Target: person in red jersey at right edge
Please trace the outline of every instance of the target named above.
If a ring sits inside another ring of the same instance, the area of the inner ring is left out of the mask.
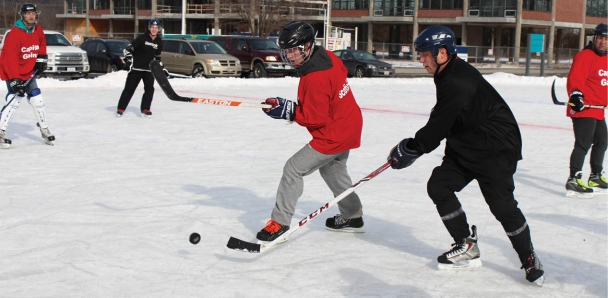
[[[21,100],[26,98],[33,109],[42,136],[46,144],[53,145],[55,138],[49,131],[45,110],[45,104],[36,82],[36,78],[32,77],[31,81],[27,84],[26,83],[36,69],[39,76],[47,69],[46,38],[42,28],[36,24],[38,12],[34,4],[28,3],[22,5],[19,12],[21,19],[17,20],[10,32],[6,34],[3,48],[0,57],[0,78],[7,83],[8,93],[5,98],[6,102],[3,106],[0,113],[0,149],[10,148],[12,141],[6,137],[6,130],[15,112],[19,106]]]
[[[278,40],[283,61],[296,67],[300,76],[296,102],[279,97],[266,99],[265,103],[273,106],[263,110],[269,117],[294,121],[301,126],[306,127],[312,136],[312,140],[290,158],[285,165],[276,196],[276,204],[266,225],[257,235],[259,241],[273,241],[288,230],[299,198],[303,192],[303,177],[318,171],[333,194],[337,196],[349,188],[353,184],[347,170],[347,162],[350,150],[360,146],[363,119],[359,106],[356,102],[347,80],[347,70],[342,61],[330,51],[315,45],[315,31],[310,24],[302,22],[292,22],[283,28]],[[326,220],[326,228],[333,231],[352,232],[363,232],[362,205],[358,195],[353,192],[338,203],[340,214]]]
[[[569,167],[570,175],[566,184],[567,196],[574,197],[592,197],[594,189],[605,193],[608,188],[607,180],[603,173],[603,163],[607,146],[608,133],[605,118],[605,108],[608,103],[608,24],[601,23],[595,27],[593,39],[584,49],[575,56],[567,80],[567,90],[570,95],[567,110],[567,115],[572,121],[575,140],[574,147],[570,157]],[[586,186],[582,178],[582,169],[585,157],[590,148],[591,149],[590,160],[591,172]]]

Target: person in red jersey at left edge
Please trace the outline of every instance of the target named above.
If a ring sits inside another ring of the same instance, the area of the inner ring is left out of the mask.
[[[28,103],[32,106],[40,130],[45,143],[53,146],[55,137],[50,133],[45,113],[45,104],[34,77],[26,84],[36,69],[37,75],[41,75],[46,69],[47,63],[46,39],[42,27],[36,24],[38,13],[35,4],[27,3],[22,5],[19,12],[21,19],[17,20],[10,32],[6,34],[3,48],[0,57],[0,78],[7,83],[8,93],[0,115],[0,149],[10,148],[11,142],[6,136],[6,130],[22,99],[27,98]]]
[[[302,22],[292,22],[283,28],[278,40],[283,61],[297,67],[300,78],[297,94],[297,102],[278,97],[266,99],[265,103],[273,107],[262,109],[271,118],[292,121],[307,128],[313,139],[297,152],[286,162],[276,195],[276,202],[269,221],[256,237],[261,241],[273,241],[289,230],[290,223],[298,200],[303,192],[303,177],[318,171],[335,197],[351,187],[352,182],[347,170],[347,162],[350,150],[360,146],[363,121],[361,112],[347,81],[347,69],[336,55],[320,46],[315,46],[315,30],[310,24]],[[358,195],[353,192],[337,203],[339,208],[340,214],[326,220],[326,228],[333,231],[350,232],[363,232],[362,205]]]
[[[570,157],[569,167],[570,175],[566,184],[567,196],[574,197],[587,197],[592,196],[594,190],[604,192],[608,189],[608,182],[603,172],[603,163],[608,141],[608,135],[604,109],[608,103],[608,26],[604,23],[599,23],[594,30],[593,40],[580,52],[574,58],[567,80],[567,90],[570,96],[567,108],[567,115],[572,121],[575,140],[573,150]],[[583,182],[582,169],[586,154],[591,148],[590,161],[591,172],[588,181],[588,186]]]

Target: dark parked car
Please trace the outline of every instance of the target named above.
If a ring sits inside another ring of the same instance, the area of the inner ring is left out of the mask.
[[[254,78],[260,78],[270,76],[276,76],[297,75],[297,70],[290,65],[283,62],[280,55],[280,49],[274,40],[258,37],[228,36],[213,36],[208,39],[217,43],[229,54],[239,59],[242,68],[241,77],[249,77],[251,72]]]
[[[395,71],[392,64],[378,60],[375,56],[368,52],[356,50],[338,50],[333,52],[341,59],[348,70],[348,76],[359,77],[395,77]]]
[[[87,54],[90,66],[90,72],[103,73],[107,73],[114,72],[119,70],[128,69],[128,67],[123,60],[124,54],[124,49],[131,43],[125,39],[87,39],[80,47],[87,52]]]

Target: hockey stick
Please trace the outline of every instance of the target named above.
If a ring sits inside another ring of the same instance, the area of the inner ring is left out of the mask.
[[[551,94],[553,102],[556,105],[566,105],[566,103],[564,102],[559,101],[556,96],[555,89],[555,84],[556,80],[555,78],[552,84]]]
[[[280,243],[284,242],[289,235],[293,233],[301,227],[309,222],[320,214],[352,193],[365,183],[378,175],[392,165],[390,160],[379,168],[354,184],[335,198],[318,209],[300,221],[297,226],[291,228],[283,234],[272,241],[265,243],[255,243],[249,242],[232,237],[228,240],[227,246],[228,248],[241,251],[255,253],[261,253]]]
[[[163,91],[169,99],[174,101],[189,102],[195,103],[228,106],[254,107],[257,108],[270,108],[273,107],[269,104],[248,103],[236,101],[222,100],[202,98],[198,98],[186,97],[181,96],[176,93],[170,84],[163,70],[163,68],[158,61],[153,60],[149,65],[152,74]]]
[[[556,81],[555,79],[552,85],[551,93],[552,99],[554,104],[559,105],[564,105],[568,104],[566,102],[562,102],[557,99],[555,91],[555,81]],[[585,108],[600,109],[608,109],[608,107],[604,106],[596,105],[584,105]],[[568,105],[572,106],[574,105],[570,104]]]

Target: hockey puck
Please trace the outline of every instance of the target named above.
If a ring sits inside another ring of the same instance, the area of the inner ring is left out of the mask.
[[[197,233],[192,233],[189,238],[190,243],[194,244],[194,245],[198,244],[201,238],[199,234]]]

